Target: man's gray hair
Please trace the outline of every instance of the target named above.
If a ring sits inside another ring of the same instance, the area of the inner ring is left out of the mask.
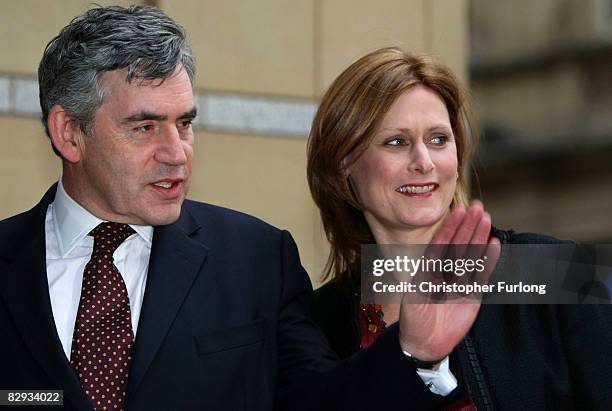
[[[104,102],[104,92],[102,81],[104,73],[127,68],[126,82],[165,79],[174,73],[179,65],[185,69],[192,83],[195,75],[195,66],[190,48],[186,41],[184,29],[159,9],[148,6],[132,6],[127,8],[115,7],[96,7],[77,17],[47,44],[38,70],[40,102],[42,111],[42,119],[46,133],[50,136],[47,120],[51,108],[57,104],[63,107],[77,122],[84,134],[91,135],[95,111]]]

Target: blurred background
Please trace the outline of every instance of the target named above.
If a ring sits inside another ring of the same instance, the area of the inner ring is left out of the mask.
[[[474,164],[473,195],[483,199],[497,226],[524,231],[533,231],[584,241],[612,242],[612,115],[608,115],[612,104],[612,0],[388,0],[245,0],[119,1],[98,1],[101,5],[138,3],[159,6],[186,28],[197,62],[196,94],[200,113],[196,126],[196,152],[192,190],[189,197],[244,211],[292,232],[300,248],[301,258],[315,285],[327,257],[327,245],[305,179],[306,136],[319,98],[333,79],[352,62],[373,49],[389,45],[431,54],[451,67],[470,91],[483,145]],[[31,208],[60,174],[60,160],[54,156],[40,123],[36,71],[44,46],[70,20],[91,6],[90,2],[78,0],[55,1],[13,0],[0,4],[0,175],[6,180],[0,202],[0,219]]]
[[[535,231],[586,242],[612,242],[612,0],[519,0],[509,1],[471,0],[470,5],[470,20],[469,79],[475,107],[484,141],[476,164],[483,198],[492,215],[495,224],[504,227]]]

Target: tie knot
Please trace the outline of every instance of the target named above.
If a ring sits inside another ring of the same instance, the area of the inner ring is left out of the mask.
[[[100,224],[91,231],[90,235],[94,237],[94,251],[102,251],[111,255],[119,246],[124,240],[134,233],[134,231],[128,224],[109,222],[105,222]]]

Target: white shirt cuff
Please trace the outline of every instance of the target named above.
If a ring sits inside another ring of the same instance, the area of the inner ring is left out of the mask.
[[[440,364],[438,370],[417,369],[417,373],[424,383],[430,390],[433,393],[443,396],[447,395],[457,388],[457,381],[456,379],[450,370],[449,365],[449,357],[447,356]],[[405,355],[410,356],[410,354],[404,351]]]

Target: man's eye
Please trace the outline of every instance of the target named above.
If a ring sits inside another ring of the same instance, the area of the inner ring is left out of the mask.
[[[192,126],[193,122],[193,120],[185,120],[181,121],[181,126],[184,128],[190,128]]]
[[[448,141],[448,137],[444,135],[439,135],[432,137],[430,141],[433,145],[437,145],[441,146],[443,145]]]
[[[141,133],[146,133],[152,130],[154,126],[150,125],[142,125],[135,128],[134,131]]]

